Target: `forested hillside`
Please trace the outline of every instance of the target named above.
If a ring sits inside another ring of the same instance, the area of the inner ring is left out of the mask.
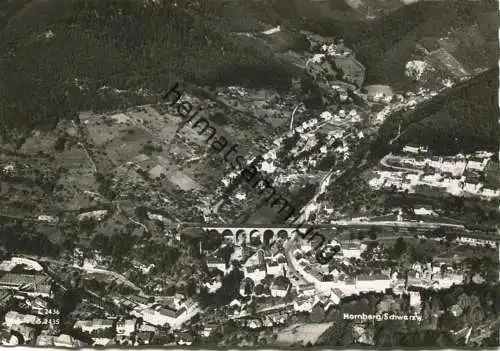
[[[9,0],[0,5],[0,132],[11,135],[11,128],[29,129],[35,126],[52,126],[61,118],[72,118],[81,110],[112,109],[143,102],[145,90],[157,95],[173,81],[181,80],[200,85],[233,84],[256,87],[273,87],[281,91],[290,87],[291,77],[299,73],[296,67],[282,62],[261,41],[242,36],[234,35],[233,31],[259,31],[277,24],[297,30],[309,29],[328,35],[345,38],[346,43],[355,50],[358,59],[365,65],[368,82],[399,84],[404,77],[405,60],[418,38],[444,36],[449,29],[477,25],[481,36],[469,40],[455,56],[467,63],[494,65],[497,55],[495,21],[496,2],[492,0],[470,1],[421,2],[401,8],[384,17],[370,22],[362,21],[344,1],[313,2],[302,0],[240,1],[212,0],[190,1],[165,1],[160,3],[132,0],[45,0],[41,1]],[[122,90],[120,95],[100,88],[105,86]],[[243,8],[244,15],[237,12]]]
[[[477,1],[459,0],[447,1],[423,1],[402,7],[386,16],[370,21],[353,21],[349,23],[330,19],[316,20],[310,19],[305,22],[306,27],[321,34],[342,37],[348,45],[355,50],[357,58],[366,66],[366,78],[367,84],[378,84],[383,83],[398,84],[404,76],[405,65],[410,55],[415,49],[415,43],[422,39],[427,38],[439,39],[448,37],[452,31],[457,47],[453,54],[462,64],[474,66],[479,65],[489,67],[495,66],[498,55],[497,30],[499,24],[498,5],[495,0],[481,0]],[[475,29],[472,34],[471,28]]]
[[[0,29],[4,28],[8,22],[10,18],[23,8],[27,4],[32,0],[5,0],[0,2]]]
[[[382,146],[397,135],[398,127],[401,126],[401,137],[396,140],[394,146],[400,146],[408,144],[428,145],[431,150],[439,154],[456,154],[461,152],[466,153],[478,150],[498,151],[499,142],[500,140],[498,102],[498,87],[499,73],[498,68],[494,68],[463,83],[419,106],[415,110],[408,112],[401,112],[393,116],[382,126],[378,140],[373,147],[373,151],[382,155],[387,151]]]
[[[290,84],[292,67],[276,60],[266,48],[220,31],[189,6],[172,6],[170,2],[145,6],[144,2],[133,0],[76,0],[72,1],[48,0],[33,2],[10,18],[0,34],[0,118],[3,131],[15,126],[20,128],[54,124],[58,119],[72,117],[77,111],[102,107],[113,108],[125,103],[122,99],[111,98],[98,89],[104,86],[135,92],[140,88],[146,88],[156,93],[162,90],[173,80],[180,80],[202,85],[216,84],[220,78],[228,85],[233,79],[236,84],[286,89]]]

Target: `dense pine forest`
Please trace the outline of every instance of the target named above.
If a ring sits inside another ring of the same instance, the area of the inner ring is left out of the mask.
[[[148,89],[156,93],[163,90],[171,81],[179,80],[202,85],[213,85],[219,82],[280,89],[287,89],[290,84],[293,68],[273,57],[265,48],[257,47],[239,38],[220,31],[209,21],[205,21],[187,6],[172,6],[169,2],[147,6],[136,0],[85,0],[67,1],[54,0],[30,3],[16,12],[19,6],[10,8],[10,18],[2,23],[3,28],[0,34],[0,119],[3,132],[13,127],[24,128],[51,126],[61,118],[73,118],[79,110],[107,108],[111,109],[120,107],[137,97],[135,93],[139,88]],[[107,95],[105,90],[98,90],[103,86],[132,91],[123,99]]]

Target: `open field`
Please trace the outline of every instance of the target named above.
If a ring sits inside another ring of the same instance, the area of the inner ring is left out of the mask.
[[[288,346],[299,343],[304,346],[310,344],[314,345],[319,338],[333,323],[319,323],[317,324],[313,324],[293,325],[281,331],[278,335],[277,344],[281,346]]]

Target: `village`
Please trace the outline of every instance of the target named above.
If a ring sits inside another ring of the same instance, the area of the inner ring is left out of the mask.
[[[410,126],[419,123],[428,102],[464,85],[487,68],[465,69],[455,31],[440,39],[414,38],[399,66],[400,79],[382,79],[367,68],[382,54],[367,55],[363,45],[348,47],[341,37],[326,37],[304,29],[290,30],[288,20],[268,26],[260,22],[254,31],[234,29],[226,34],[240,44],[267,49],[294,73],[283,72],[283,84],[260,85],[237,70],[246,71],[253,61],[207,74],[213,81],[196,84],[183,76],[184,64],[175,68],[175,76],[161,77],[162,91],[139,88],[134,92],[96,83],[99,99],[137,97],[115,109],[90,108],[54,122],[51,128],[31,130],[17,144],[0,147],[0,231],[0,345],[73,348],[92,347],[275,347],[352,346],[437,345],[486,346],[498,340],[500,305],[498,298],[500,228],[497,221],[500,204],[500,168],[496,153],[482,148],[456,155],[436,152],[426,143],[412,142]],[[323,240],[319,246],[303,237],[296,226],[262,199],[267,189],[293,207],[305,228],[314,228]],[[251,165],[269,180],[251,189],[226,156],[236,152],[239,165]],[[259,63],[255,76],[274,77],[279,65]],[[220,58],[233,53],[213,41],[196,29],[203,46],[220,48]],[[233,147],[224,156],[207,142],[215,136]],[[70,77],[68,87],[88,93],[86,79]],[[50,41],[62,34],[50,31],[40,37]]]
[[[3,320],[2,333],[5,344],[75,347],[85,345],[195,345],[203,340],[219,340],[216,336],[227,332],[230,325],[238,326],[238,338],[247,333],[270,341],[278,331],[290,328],[300,320],[309,323],[323,323],[325,331],[331,326],[327,316],[336,311],[346,311],[345,307],[370,295],[382,304],[371,312],[411,316],[419,316],[418,323],[432,323],[421,318],[429,292],[444,291],[465,285],[479,284],[496,279],[498,275],[480,271],[470,260],[476,255],[472,249],[480,245],[485,259],[499,259],[496,240],[483,239],[426,230],[399,234],[397,239],[390,239],[390,229],[376,230],[370,227],[369,231],[346,227],[316,253],[309,243],[287,230],[237,231],[210,229],[191,249],[198,252],[199,259],[189,258],[201,264],[201,275],[188,283],[189,287],[145,292],[126,277],[104,266],[102,257],[97,261],[87,254],[78,253],[69,261],[36,259],[32,257],[11,257],[0,264],[0,284]],[[358,325],[356,336],[370,344],[369,329]],[[114,288],[103,295],[99,286],[107,286],[111,277],[114,281]],[[80,297],[68,307],[68,296],[76,291]],[[458,318],[464,309],[454,304],[451,311]],[[319,253],[330,258],[322,265],[317,259]],[[178,240],[190,240],[181,235]],[[142,267],[144,273],[152,268]],[[63,278],[68,274],[72,279]]]
[[[488,170],[493,153],[489,152],[479,151],[471,155],[441,156],[428,154],[426,148],[421,146],[405,146],[402,150],[402,154],[398,155],[390,154],[385,156],[380,162],[380,170],[375,171],[375,177],[369,181],[370,186],[376,189],[391,189],[397,191],[411,193],[419,192],[436,193],[443,192],[455,196],[464,196],[475,197],[485,200],[491,200],[500,198],[500,189],[491,187],[486,184]]]

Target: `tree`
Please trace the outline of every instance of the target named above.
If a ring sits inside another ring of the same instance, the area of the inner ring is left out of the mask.
[[[259,285],[256,285],[254,290],[257,295],[263,294],[264,292],[264,288],[262,284],[257,284]]]
[[[485,314],[483,310],[480,306],[476,306],[476,307],[470,309],[468,316],[468,322],[473,325],[477,325],[481,323],[483,320],[485,316]]]
[[[208,235],[205,235],[202,240],[203,240],[202,248],[205,250],[212,251],[216,249],[222,245],[223,240],[222,236],[218,234],[219,233],[214,230],[208,231]]]
[[[252,279],[247,278],[246,283],[244,287],[244,291],[247,296],[252,294],[253,290],[255,284],[254,283]]]
[[[323,308],[322,304],[318,303],[313,307],[313,308],[310,315],[310,319],[312,323],[320,323],[324,320],[325,316],[324,308]]]
[[[146,207],[142,206],[137,206],[135,209],[135,214],[140,221],[145,220],[149,218],[148,215],[148,210]]]
[[[268,229],[269,230],[265,230],[263,235],[264,245],[268,245],[272,239],[274,235],[274,233],[273,231]]]
[[[407,245],[403,238],[399,237],[396,241],[394,247],[393,246],[393,251],[396,257],[400,257],[402,254],[402,253],[406,251]]]
[[[93,249],[101,251],[103,254],[108,255],[111,251],[111,243],[109,237],[99,233],[100,234],[97,234],[93,237],[90,245]]]
[[[471,306],[471,299],[467,294],[463,293],[461,294],[460,294],[457,300],[458,305],[463,309],[464,309]]]
[[[216,112],[211,118],[211,120],[215,122],[217,124],[222,126],[226,125],[229,121],[229,120],[226,115],[220,112]]]
[[[355,343],[354,335],[352,327],[348,326],[350,327],[345,328],[343,333],[342,334],[340,342],[340,346],[346,346],[351,345]]]
[[[431,232],[433,238],[434,237],[441,237],[445,235],[445,232],[443,228],[441,227],[439,227],[435,229]]]
[[[234,251],[234,247],[232,246],[227,245],[222,247],[219,250],[219,254],[226,264],[226,265],[230,263],[229,262],[230,258]]]
[[[382,322],[377,325],[377,329],[375,333],[375,344],[378,346],[391,347],[395,345],[396,345],[396,338],[395,331],[392,327],[392,323],[386,322]]]
[[[457,239],[458,236],[457,233],[453,232],[454,233],[448,233],[446,234],[446,238],[447,242],[451,242]]]
[[[369,231],[369,236],[371,240],[376,240],[378,235],[381,231],[382,230],[378,227],[372,226]]]
[[[463,328],[463,324],[461,320],[460,319],[455,317],[450,311],[446,311],[441,317],[439,320],[439,328],[447,330],[459,330]]]
[[[215,304],[219,306],[227,304],[234,299],[239,296],[239,290],[241,281],[243,278],[243,272],[235,268],[223,278],[221,288],[217,290],[213,299]]]
[[[64,294],[62,297],[61,303],[59,308],[60,312],[61,319],[65,320],[66,316],[73,312],[80,301],[81,299],[80,293],[78,288],[70,288],[64,292]]]

